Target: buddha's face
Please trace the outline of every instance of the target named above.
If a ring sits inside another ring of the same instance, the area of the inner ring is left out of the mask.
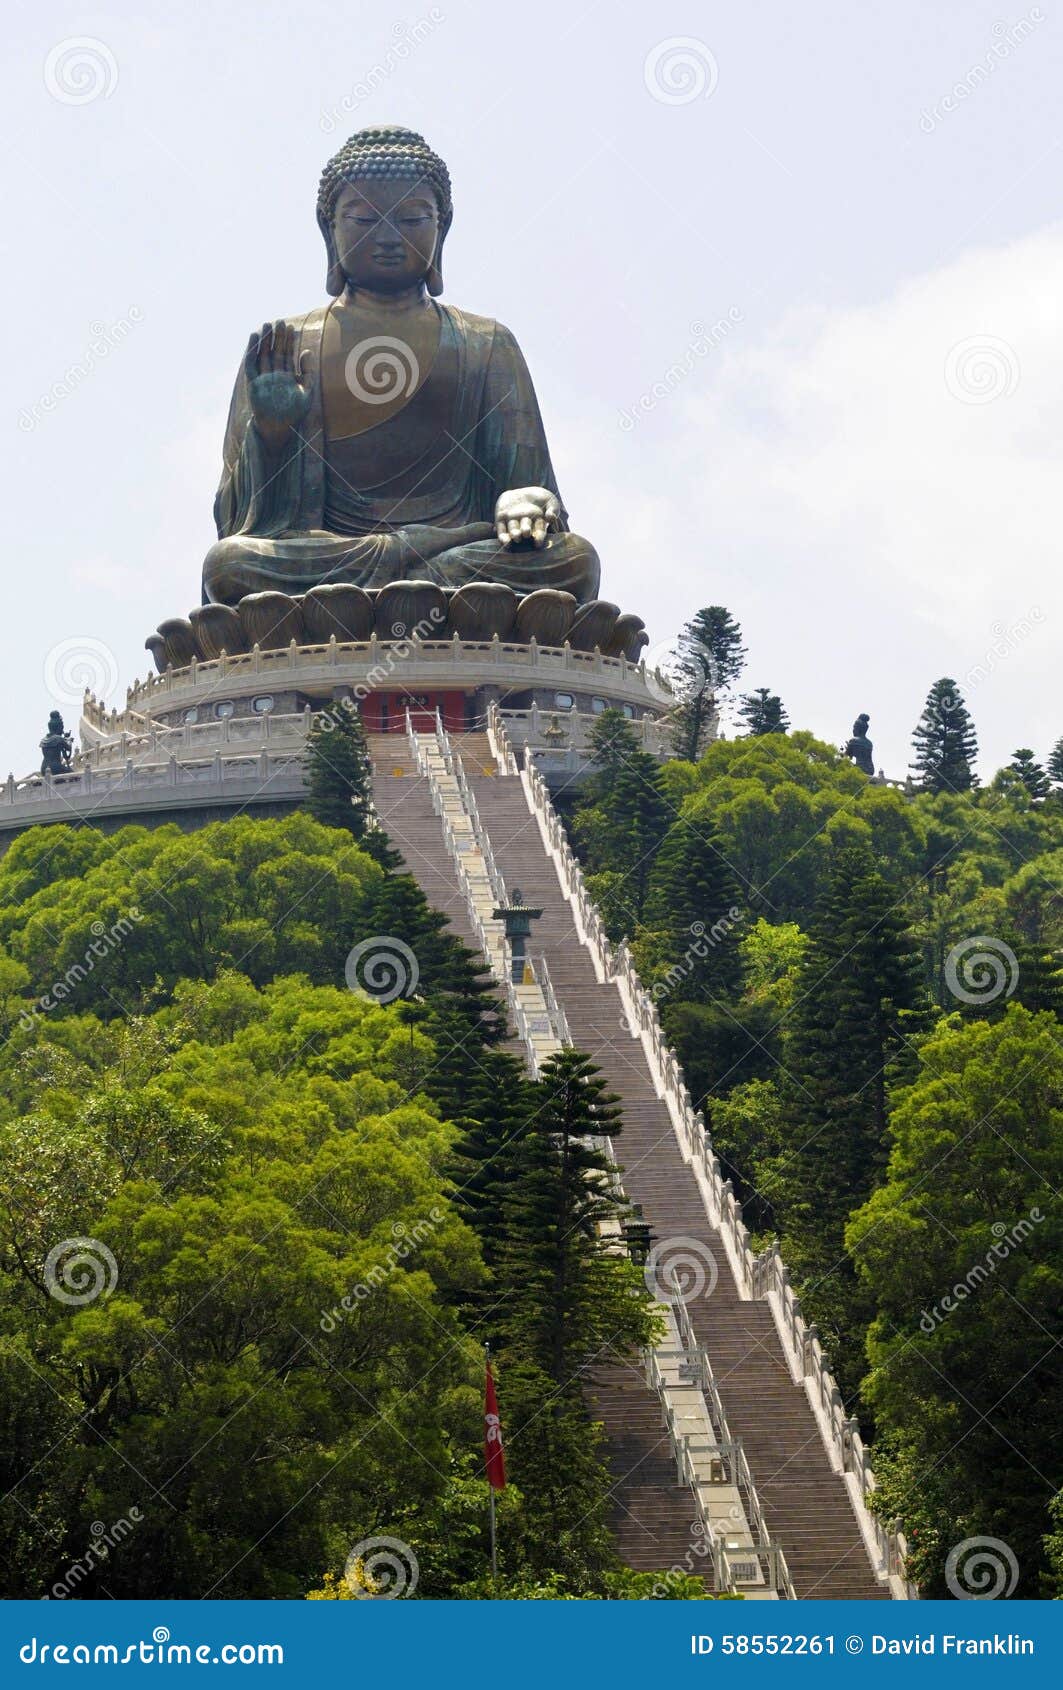
[[[439,209],[431,189],[415,181],[373,177],[345,185],[336,200],[332,225],[337,255],[348,282],[357,287],[380,293],[401,292],[426,276],[435,252],[439,228]]]

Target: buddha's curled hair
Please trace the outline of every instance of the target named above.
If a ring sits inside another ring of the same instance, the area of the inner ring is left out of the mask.
[[[438,203],[441,225],[446,229],[452,214],[451,185],[448,169],[443,160],[430,149],[422,136],[407,128],[382,126],[364,129],[351,136],[325,167],[320,182],[317,208],[319,221],[331,220],[337,198],[343,186],[359,178],[373,177],[406,178],[423,182],[430,187]]]

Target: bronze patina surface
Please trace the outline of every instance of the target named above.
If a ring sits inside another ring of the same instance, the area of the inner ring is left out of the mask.
[[[481,582],[502,583],[521,596],[549,587],[572,595],[580,606],[597,598],[600,566],[593,546],[568,530],[530,374],[513,334],[495,321],[441,303],[443,246],[452,215],[449,173],[420,136],[404,128],[362,130],[328,163],[322,178],[316,215],[327,247],[329,303],[300,316],[266,324],[250,338],[232,399],[215,513],[219,538],[203,563],[204,600],[234,606],[248,594],[274,590],[295,596],[328,582],[376,589],[401,580],[427,581],[451,589]]]

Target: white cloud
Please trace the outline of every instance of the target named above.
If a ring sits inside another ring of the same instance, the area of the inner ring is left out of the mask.
[[[662,406],[660,425],[674,431],[677,497],[659,551],[687,565],[666,571],[667,610],[677,622],[704,602],[726,602],[745,624],[751,651],[748,685],[769,684],[784,695],[793,720],[837,740],[858,708],[871,711],[878,753],[890,774],[904,774],[911,730],[930,683],[938,676],[969,677],[968,699],[980,733],[983,773],[1000,764],[1019,743],[1033,744],[1043,756],[1063,730],[1063,709],[1053,710],[1062,614],[1059,586],[1063,523],[1063,226],[1054,226],[1004,248],[974,251],[905,284],[881,304],[851,309],[792,312],[761,340],[737,334],[705,370]],[[639,571],[624,570],[626,595],[636,599]]]

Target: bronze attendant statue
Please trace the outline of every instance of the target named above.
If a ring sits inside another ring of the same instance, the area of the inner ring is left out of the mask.
[[[555,481],[535,392],[513,334],[498,323],[441,303],[443,246],[453,216],[448,168],[412,130],[393,128],[366,129],[353,136],[324,169],[316,212],[327,250],[330,303],[301,316],[267,324],[251,338],[236,384],[225,438],[223,474],[214,507],[219,539],[204,559],[204,601],[234,606],[246,595],[272,589],[295,596],[328,582],[376,588],[401,580],[429,581],[450,589],[476,582],[504,583],[520,596],[545,587],[562,589],[583,605],[597,597],[600,564],[592,545],[571,533]]]

